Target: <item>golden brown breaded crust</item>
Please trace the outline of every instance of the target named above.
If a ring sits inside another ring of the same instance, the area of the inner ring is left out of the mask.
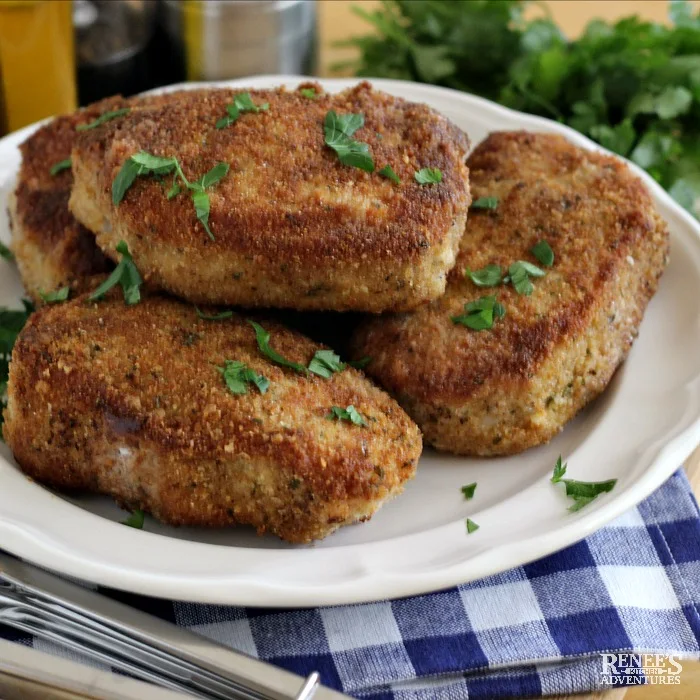
[[[469,158],[473,198],[496,196],[499,200],[497,211],[472,210],[445,296],[413,314],[368,321],[357,333],[352,344],[358,356],[369,355],[374,358],[366,370],[396,396],[423,431],[426,441],[441,449],[457,453],[487,455],[515,453],[550,440],[570,418],[605,388],[632,345],[647,303],[656,290],[669,253],[668,228],[657,214],[644,184],[617,158],[576,148],[561,136],[520,132],[491,134]],[[479,289],[463,274],[466,267],[476,270],[493,263],[505,268],[518,259],[540,265],[529,251],[539,240],[547,240],[556,256],[545,277],[535,280],[532,296],[518,295],[511,285]],[[493,293],[506,308],[506,316],[489,330],[477,332],[452,322],[451,317],[461,314],[465,303]]]
[[[219,322],[202,320],[190,306],[162,297],[147,295],[138,305],[126,306],[119,293],[111,292],[103,303],[89,303],[86,297],[40,309],[31,317],[14,346],[3,435],[23,470],[38,481],[62,488],[89,490],[109,494],[128,507],[143,509],[171,524],[211,526],[251,524],[261,532],[272,532],[291,542],[307,542],[327,535],[341,525],[368,519],[385,500],[401,491],[406,480],[413,477],[421,449],[421,433],[399,406],[358,371],[350,368],[327,379],[312,375],[305,376],[273,364],[258,350],[253,329],[241,316]],[[217,368],[227,359],[241,361],[270,380],[269,391],[261,395],[253,385],[246,395],[232,395]],[[274,348],[291,360],[306,364],[320,346],[274,322],[264,322]],[[354,406],[366,418],[367,427],[327,419],[332,406]]]
[[[69,206],[78,219],[97,234],[98,243],[111,257],[119,240],[125,239],[142,274],[162,288],[194,302],[292,308],[377,311],[408,309],[440,295],[453,262],[470,203],[466,163],[468,137],[436,111],[373,90],[364,83],[337,95],[319,93],[315,100],[289,90],[249,90],[255,104],[269,103],[268,111],[242,113],[233,125],[220,129],[214,128],[239,90],[199,90],[178,95],[158,109],[142,110],[79,137],[72,154],[76,182]],[[177,157],[188,180],[195,181],[220,161],[230,164],[230,173],[209,191],[211,240],[196,217],[192,201],[187,191],[168,201],[165,195],[170,184],[139,176],[116,208],[112,203],[111,185],[126,160],[141,149],[157,156]],[[399,186],[379,175],[341,164],[336,153],[324,144],[324,119],[328,111],[365,114],[365,124],[353,137],[368,144],[378,170],[389,163],[401,178]],[[416,170],[427,166],[442,170],[442,183],[422,186],[413,179]]]
[[[73,180],[70,167],[53,176],[49,172],[53,165],[70,157],[76,135],[75,126],[91,121],[104,112],[122,107],[126,103],[121,97],[104,100],[74,114],[58,117],[39,129],[20,145],[22,160],[15,191],[9,202],[10,221],[13,235],[11,244],[26,291],[36,303],[42,303],[40,292],[53,291],[86,276],[103,272],[112,266],[96,245],[93,234],[77,222],[68,209],[68,201]]]
[[[79,223],[67,207],[74,179],[70,167],[52,176],[50,172],[52,166],[70,157],[78,133],[75,127],[90,123],[104,113],[124,108],[137,109],[161,104],[165,97],[160,94],[126,99],[119,96],[111,97],[90,105],[72,114],[57,117],[39,129],[20,145],[22,160],[16,188],[8,203],[8,210],[13,235],[11,244],[26,291],[37,304],[42,304],[41,292],[54,291],[66,285],[79,290],[83,285],[84,279],[111,269],[113,264],[96,245],[94,234]]]

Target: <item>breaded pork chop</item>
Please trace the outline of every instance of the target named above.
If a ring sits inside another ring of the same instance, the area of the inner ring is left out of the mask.
[[[39,129],[20,145],[22,160],[16,188],[8,203],[12,236],[11,245],[25,289],[35,303],[41,303],[41,292],[51,292],[89,276],[106,271],[111,268],[111,262],[98,248],[93,234],[79,223],[68,210],[68,202],[73,180],[70,166],[52,175],[51,168],[56,164],[70,157],[76,134],[76,125],[89,123],[104,112],[124,107],[124,99],[110,97],[74,114],[57,117]]]
[[[22,160],[16,188],[8,203],[12,236],[11,245],[25,289],[35,303],[42,303],[41,293],[54,291],[66,285],[79,289],[86,278],[110,270],[113,264],[96,246],[94,234],[80,224],[69,211],[68,205],[73,179],[71,168],[66,167],[51,175],[51,167],[69,158],[77,135],[76,127],[90,124],[100,116],[126,108],[132,109],[160,103],[164,98],[160,96],[138,97],[127,99],[117,96],[90,105],[72,114],[57,117],[40,128],[20,145]]]
[[[603,390],[632,345],[648,301],[654,293],[668,258],[669,234],[642,182],[619,159],[577,148],[560,136],[519,132],[492,133],[469,158],[473,197],[498,197],[496,210],[472,210],[445,296],[413,313],[368,321],[353,339],[355,353],[374,358],[366,370],[390,391],[421,427],[425,440],[440,449],[461,454],[493,455],[515,453],[550,440],[581,408]],[[518,259],[540,266],[530,251],[541,240],[547,241],[554,253],[554,263],[543,278],[534,279],[532,296],[518,294],[511,284],[479,289],[463,272],[496,263],[505,270]],[[450,320],[463,313],[465,303],[493,294],[505,309],[505,317],[496,319],[491,330],[476,331]]]
[[[112,257],[119,241],[125,239],[141,273],[153,284],[193,302],[307,309],[382,311],[409,309],[441,295],[454,260],[470,201],[466,160],[468,137],[435,110],[381,93],[365,83],[337,95],[324,94],[317,84],[315,99],[286,89],[249,91],[254,104],[269,109],[241,112],[237,119],[223,128],[216,127],[241,91],[215,89],[184,93],[157,109],[142,110],[80,136],[72,153],[75,182],[70,204],[74,215],[97,235],[98,244]],[[191,194],[185,191],[169,199],[165,196],[172,183],[145,176],[137,177],[117,206],[113,203],[112,184],[127,160],[141,151],[161,157],[177,158],[186,178],[192,183],[220,162],[231,166],[227,175],[208,191],[210,209],[208,222],[214,241],[196,215]],[[377,170],[372,173],[341,163],[338,154],[324,143],[324,120],[331,110],[340,115],[363,114],[365,123],[351,137],[368,145]],[[441,170],[442,182],[420,185],[414,174],[425,167]],[[402,181],[398,184],[378,173],[389,164]]]
[[[413,477],[421,449],[420,431],[397,404],[356,369],[348,368],[327,379],[279,367],[259,351],[253,327],[239,316],[221,321],[201,320],[191,306],[153,295],[130,307],[112,292],[103,303],[88,303],[85,297],[40,309],[29,320],[13,348],[3,435],[23,470],[36,480],[56,487],[94,491],[114,496],[121,504],[153,513],[159,520],[178,525],[225,526],[239,523],[253,525],[260,532],[272,532],[293,543],[325,537],[340,526],[369,519],[382,503],[402,490],[404,482]],[[306,365],[321,346],[278,324],[264,322],[272,348],[290,360]],[[270,382],[264,394],[250,382],[244,395],[231,393],[219,369],[228,360],[242,362]],[[333,408],[354,407],[367,425],[328,417]]]

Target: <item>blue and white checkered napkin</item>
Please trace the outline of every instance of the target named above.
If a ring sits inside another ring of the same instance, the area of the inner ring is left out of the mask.
[[[602,686],[601,651],[652,651],[697,658],[700,652],[700,513],[683,471],[678,472],[650,498],[589,538],[561,552],[516,569],[443,592],[390,602],[306,610],[275,610],[174,603],[111,592],[114,597],[172,621],[199,634],[303,675],[317,669],[325,684],[357,697],[375,700],[448,700],[548,695],[592,690]]]

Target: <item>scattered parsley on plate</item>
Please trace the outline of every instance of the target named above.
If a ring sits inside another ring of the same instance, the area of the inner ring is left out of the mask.
[[[617,483],[617,479],[613,479],[600,482],[587,482],[563,478],[567,470],[567,465],[563,463],[560,455],[555,465],[552,476],[550,480],[553,484],[560,483],[565,484],[567,496],[573,499],[574,503],[570,506],[568,510],[575,512],[586,506],[594,500],[601,494],[611,491]]]

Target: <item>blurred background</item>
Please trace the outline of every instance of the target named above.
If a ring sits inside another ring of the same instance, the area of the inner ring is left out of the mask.
[[[475,93],[516,109],[546,116],[567,124],[645,168],[690,212],[700,217],[700,3],[683,0],[561,0],[538,2],[511,0],[71,0],[0,0],[0,136],[43,118],[65,112],[112,94],[130,95],[159,86],[189,80],[217,80],[269,73],[333,76],[373,76],[427,82]]]

